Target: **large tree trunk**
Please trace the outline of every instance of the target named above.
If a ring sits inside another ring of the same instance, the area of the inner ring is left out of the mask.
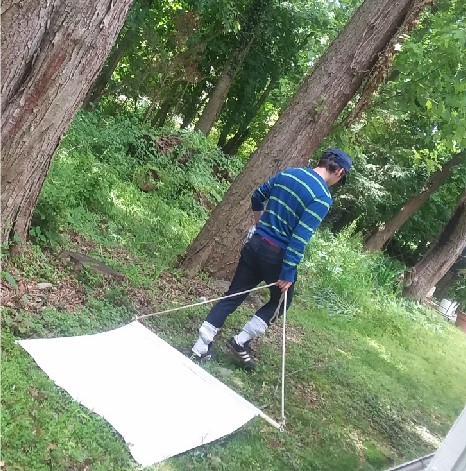
[[[360,87],[367,73],[375,64],[379,54],[403,24],[411,8],[418,5],[415,0],[366,0],[356,12],[340,35],[336,38],[302,85],[258,149],[251,157],[244,170],[231,186],[220,205],[216,208],[198,236],[187,250],[182,266],[191,273],[203,268],[219,277],[228,277],[236,265],[239,249],[246,227],[252,223],[250,212],[250,195],[252,190],[274,173],[287,167],[307,165],[310,157],[330,130],[334,122],[348,102]]]
[[[78,2],[71,0],[52,0],[45,2],[30,0],[19,2],[12,0],[3,3],[1,19],[2,29],[2,119],[1,123],[2,153],[1,236],[4,243],[12,240],[15,234],[23,242],[27,237],[31,215],[49,168],[55,149],[97,75],[126,17],[131,0],[83,0]]]
[[[364,245],[364,251],[374,252],[382,249],[385,245],[393,236],[427,200],[450,176],[454,167],[464,162],[466,156],[466,152],[462,151],[445,164],[440,170],[431,175],[419,193],[413,196],[399,211],[393,218],[378,228],[377,232],[368,239]]]
[[[430,289],[444,276],[466,247],[466,189],[461,197],[457,206],[451,217],[437,241],[432,246],[426,255],[411,271],[410,283],[406,285],[402,293],[406,297],[419,301],[425,298]]]

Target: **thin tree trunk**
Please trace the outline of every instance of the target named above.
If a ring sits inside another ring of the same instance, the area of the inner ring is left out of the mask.
[[[466,157],[466,152],[462,151],[451,159],[438,171],[431,175],[431,176],[423,187],[420,192],[413,196],[399,211],[394,217],[384,224],[368,239],[364,245],[364,250],[370,252],[374,252],[382,249],[385,245],[393,236],[411,217],[415,212],[419,210],[432,194],[436,192],[441,185],[449,178],[455,166],[464,162]]]
[[[253,107],[249,111],[241,122],[238,130],[232,138],[227,143],[220,144],[220,138],[218,144],[222,149],[224,153],[231,155],[235,154],[244,141],[246,140],[250,133],[249,126],[268,97],[275,86],[276,82],[275,80],[271,80]]]
[[[256,34],[261,25],[265,13],[272,0],[254,0],[251,5],[241,33],[239,41],[234,52],[227,62],[221,74],[217,83],[209,96],[208,101],[194,129],[198,130],[208,136],[226,100],[227,96],[236,76],[240,70],[254,40]]]
[[[238,131],[225,145],[222,149],[223,153],[227,155],[234,155],[249,136],[250,132],[250,128],[247,128],[242,131]]]
[[[217,144],[218,147],[223,148],[226,142],[229,133],[231,129],[231,121],[225,123],[222,128]]]
[[[195,118],[197,114],[199,109],[203,106],[203,103],[207,100],[207,96],[206,96],[202,98],[198,97],[199,101],[198,102],[194,101],[190,104],[188,108],[185,112],[182,123],[181,128],[185,129],[186,128],[191,125]]]
[[[183,94],[183,99],[177,104],[177,108],[176,112],[184,117],[181,126],[181,128],[185,129],[191,124],[195,117],[200,106],[201,98],[203,96],[205,81],[203,80],[194,84],[186,84],[186,89]]]
[[[197,103],[193,102],[185,111],[183,116],[183,120],[181,126],[182,129],[186,129],[193,121],[196,116],[197,111],[198,107]]]
[[[104,66],[103,70],[99,75],[93,86],[88,93],[83,103],[83,107],[89,107],[89,105],[99,102],[103,95],[104,91],[121,59],[128,50],[135,35],[135,30],[128,29],[121,40],[112,51]]]
[[[26,0],[19,3],[12,1],[2,4],[2,121],[2,195],[1,234],[3,244],[12,241],[15,235],[23,242],[27,237],[31,215],[49,168],[55,149],[97,75],[127,15],[132,0],[107,1],[85,0],[78,2],[70,0],[51,0],[47,2],[36,0]]]
[[[164,124],[168,115],[168,113],[172,107],[174,102],[173,94],[170,94],[170,96],[164,99],[159,109],[151,121],[151,125],[154,127],[162,127]]]
[[[198,121],[195,126],[195,130],[200,131],[207,136],[210,132],[224,104],[230,89],[237,74],[240,69],[245,58],[253,42],[253,37],[245,48],[237,49],[227,63],[222,72],[214,88],[210,94],[206,105]]]
[[[419,301],[425,298],[430,289],[444,276],[466,247],[466,189],[460,198],[456,208],[437,241],[432,246],[426,255],[411,271],[410,283],[403,289],[403,295],[411,299]]]
[[[287,167],[307,165],[310,157],[330,130],[335,120],[361,85],[368,71],[372,68],[381,52],[402,25],[416,0],[365,0],[341,33],[332,43],[270,131],[258,149],[251,157],[245,168],[229,189],[220,205],[216,207],[206,224],[188,249],[181,265],[191,273],[203,269],[219,277],[228,277],[236,265],[240,245],[247,226],[252,223],[250,207],[250,194],[257,186],[276,172]]]

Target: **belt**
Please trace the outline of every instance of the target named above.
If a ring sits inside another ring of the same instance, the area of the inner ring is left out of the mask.
[[[260,235],[259,236],[261,239],[262,240],[267,243],[268,247],[268,251],[269,250],[272,252],[278,253],[282,253],[283,251],[283,249],[274,242],[271,240],[267,238]]]
[[[269,239],[265,237],[261,236],[259,237],[263,238],[261,239],[267,242],[271,245],[276,246],[274,247],[279,247],[276,243]]]

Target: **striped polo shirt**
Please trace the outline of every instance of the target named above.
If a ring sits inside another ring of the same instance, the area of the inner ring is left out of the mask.
[[[287,281],[295,281],[297,267],[302,259],[307,244],[315,231],[327,214],[333,202],[328,187],[322,177],[310,168],[290,168],[277,174],[254,191],[251,199],[253,211],[263,211],[266,203],[266,208],[255,231],[285,250],[280,279]]]

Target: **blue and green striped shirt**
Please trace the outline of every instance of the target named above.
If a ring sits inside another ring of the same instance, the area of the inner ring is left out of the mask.
[[[280,279],[286,281],[295,281],[297,267],[302,259],[307,244],[315,231],[327,214],[333,202],[327,186],[322,177],[310,168],[291,168],[278,173],[254,191],[251,199],[253,211],[263,211],[266,203],[266,208],[255,231],[285,250]]]

